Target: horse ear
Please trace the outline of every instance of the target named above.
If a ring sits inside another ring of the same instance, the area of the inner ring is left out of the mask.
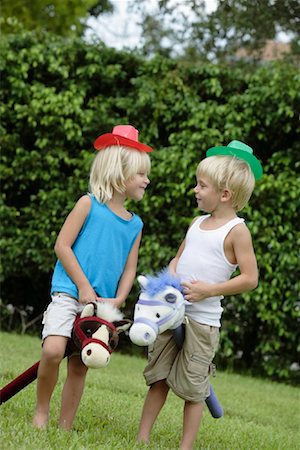
[[[87,304],[86,305],[83,309],[80,316],[82,318],[93,316],[95,315],[95,303],[93,302],[91,302]]]
[[[113,322],[113,323],[116,328],[118,334],[121,334],[119,333],[124,332],[130,328],[133,322],[129,319],[124,319],[119,321]]]
[[[146,289],[148,282],[147,276],[146,278],[144,275],[139,275],[137,278],[137,279],[139,283],[142,288]]]

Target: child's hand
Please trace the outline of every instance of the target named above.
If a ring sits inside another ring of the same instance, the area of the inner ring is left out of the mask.
[[[183,290],[185,300],[189,301],[190,302],[195,302],[200,301],[212,296],[211,289],[212,289],[212,285],[198,280],[198,281],[185,282],[181,283],[184,289]]]
[[[118,308],[118,304],[117,303],[116,298],[107,298],[97,297],[97,301],[101,301],[100,302],[112,304],[114,307]]]
[[[86,286],[86,287],[79,289],[79,296],[78,300],[80,304],[86,304],[93,301],[97,301],[97,297],[95,292],[91,286]]]

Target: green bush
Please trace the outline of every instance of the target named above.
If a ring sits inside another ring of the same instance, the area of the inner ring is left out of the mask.
[[[297,264],[299,241],[298,222],[296,206],[299,195],[298,179],[300,79],[297,67],[280,63],[260,67],[254,73],[233,67],[199,63],[185,64],[159,57],[147,61],[131,53],[114,51],[98,43],[88,44],[80,40],[65,40],[49,34],[19,33],[2,39],[0,67],[1,71],[1,168],[2,174],[1,207],[1,276],[3,305],[33,306],[34,311],[28,320],[41,312],[48,301],[50,277],[55,260],[53,249],[56,236],[68,212],[79,197],[86,192],[89,166],[93,155],[92,144],[97,135],[110,130],[117,123],[133,123],[140,131],[141,140],[155,148],[152,158],[151,184],[142,203],[129,206],[143,218],[145,225],[138,272],[151,273],[165,266],[177,250],[194,215],[198,214],[193,193],[196,166],[208,147],[239,139],[254,147],[264,166],[265,176],[258,184],[250,203],[243,213],[252,234],[260,271],[260,285],[254,292],[225,299],[221,347],[217,358],[221,366],[247,369],[259,374],[283,380],[293,380],[299,373],[297,366],[297,344],[299,340],[299,268]],[[127,313],[131,311],[139,288],[135,285],[126,306]],[[1,326],[7,327],[7,319]]]

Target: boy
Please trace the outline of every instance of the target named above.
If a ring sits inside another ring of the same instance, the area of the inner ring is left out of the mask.
[[[262,176],[262,168],[250,147],[239,141],[233,141],[225,147],[215,147],[208,150],[205,158],[197,167],[197,184],[194,190],[199,209],[208,214],[194,218],[176,255],[169,264],[170,272],[178,275],[182,281],[186,303],[185,338],[182,350],[178,351],[170,330],[161,334],[149,350],[149,360],[144,372],[146,382],[150,387],[144,405],[139,428],[138,441],[148,442],[151,430],[158,415],[166,400],[169,389],[185,401],[183,415],[183,432],[180,444],[180,450],[188,450],[192,449],[201,421],[205,399],[209,396],[209,369],[219,341],[220,320],[222,312],[221,301],[225,295],[238,294],[256,288],[258,281],[258,270],[250,233],[243,220],[235,214],[247,204],[254,188],[255,180]],[[240,272],[236,277],[230,278],[238,266]]]

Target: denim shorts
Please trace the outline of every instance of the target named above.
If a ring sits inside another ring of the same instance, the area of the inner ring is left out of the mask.
[[[47,337],[51,335],[63,336],[70,338],[71,336],[74,323],[77,314],[80,314],[84,306],[79,303],[78,300],[65,293],[54,293],[52,296],[52,300],[44,313],[42,324],[43,324],[42,337],[43,341]]]
[[[203,324],[196,322],[189,317],[185,324],[185,338],[182,350],[178,351],[172,332],[169,330],[159,335],[153,345],[149,346],[148,357],[148,364],[144,371],[144,375],[147,385],[151,385],[155,382],[165,379],[168,385],[174,393],[186,401],[197,403],[204,402],[209,395],[209,375],[212,362],[219,340],[219,328]]]

